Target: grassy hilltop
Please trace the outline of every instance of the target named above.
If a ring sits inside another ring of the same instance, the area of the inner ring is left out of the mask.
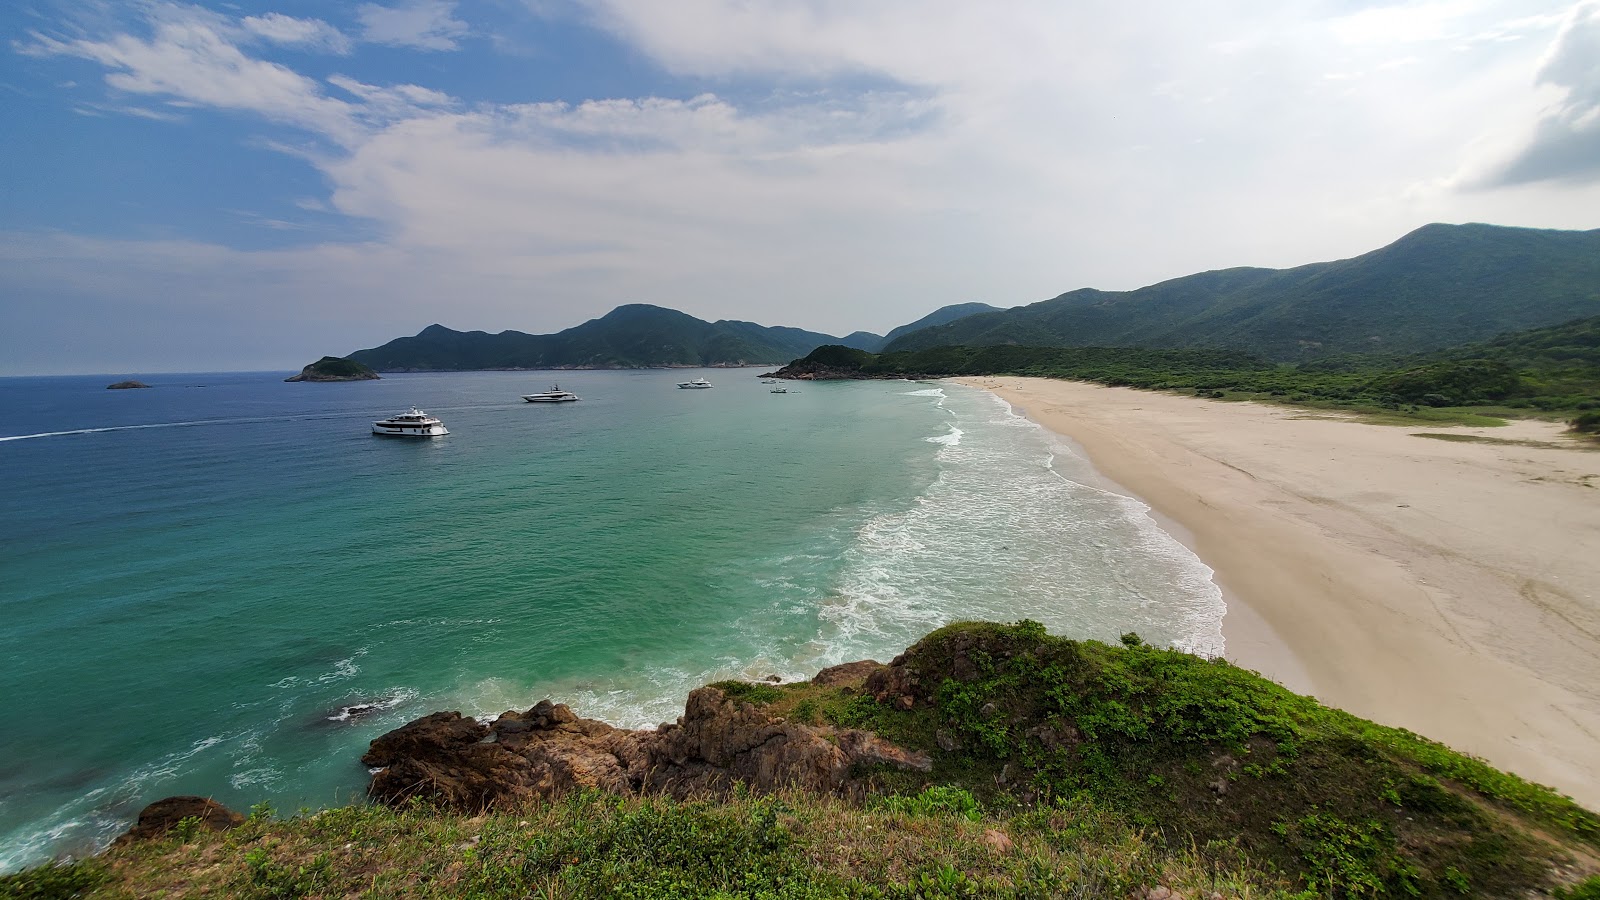
[[[1129,634],[1120,646],[1050,637],[1036,624],[958,624],[935,631],[890,664],[792,686],[725,682],[714,687],[745,705],[822,730],[864,728],[933,758],[932,771],[861,770],[853,798],[785,792],[757,797],[737,786],[724,795],[684,800],[581,792],[512,809],[442,811],[417,800],[403,807],[356,806],[280,819],[259,808],[244,825],[221,835],[182,824],[162,840],[121,846],[96,859],[0,879],[0,897],[237,896],[241,897],[1014,898],[1053,897],[1600,897],[1600,818],[1559,795],[1408,732],[1384,727],[1320,705],[1228,663],[1147,646]]]

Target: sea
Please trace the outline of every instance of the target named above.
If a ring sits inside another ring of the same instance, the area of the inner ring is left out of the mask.
[[[692,687],[723,678],[803,680],[829,664],[892,656],[949,621],[1035,619],[1057,635],[1112,641],[1133,630],[1152,643],[1220,655],[1224,604],[1209,568],[1154,520],[1148,507],[1100,479],[1082,455],[989,393],[947,382],[793,382],[779,395],[751,369],[391,374],[376,382],[285,384],[287,372],[142,375],[150,389],[106,391],[121,376],[0,378],[0,872],[96,850],[129,826],[143,804],[173,794],[206,794],[241,812],[265,803],[281,815],[362,800],[368,773],[358,760],[372,738],[428,712],[452,709],[483,718],[550,698],[622,727],[673,721]],[[373,436],[370,422],[415,406],[442,418],[451,434],[429,440]],[[573,404],[528,404],[519,398],[557,383],[584,398]],[[675,384],[704,375],[713,390],[679,390]]]

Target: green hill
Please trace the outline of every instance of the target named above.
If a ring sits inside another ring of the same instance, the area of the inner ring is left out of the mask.
[[[348,359],[326,356],[304,367],[300,373],[285,379],[286,382],[337,382],[380,379],[377,373],[368,367]]]
[[[1088,381],[1108,385],[1191,392],[1214,398],[1267,399],[1359,409],[1403,410],[1413,415],[1440,408],[1458,410],[1428,413],[1425,417],[1442,418],[1510,414],[1520,410],[1567,414],[1600,409],[1600,315],[1558,325],[1503,335],[1484,342],[1402,357],[1345,356],[1302,364],[1273,363],[1241,350],[1107,347],[941,346],[877,354],[834,345],[820,347],[772,374],[786,378],[926,378],[985,375],[1021,375]]]
[[[1166,348],[1211,347],[1244,349],[1272,361],[1301,361],[1341,354],[1384,353],[1395,355],[1424,352],[1600,313],[1600,231],[1560,231],[1491,226],[1434,224],[1420,228],[1388,246],[1352,259],[1307,265],[1285,270],[1240,268],[1200,273],[1125,292],[1079,289],[1029,306],[978,315],[897,337],[885,344],[885,351],[917,350],[937,346],[1116,346]]]
[[[860,348],[875,352],[887,346],[905,335],[928,328],[944,325],[975,315],[992,312],[1003,312],[1000,308],[982,302],[971,302],[941,307],[928,315],[911,323],[897,327],[884,336],[877,346],[864,346]]]
[[[824,671],[813,682],[779,685],[725,682],[710,687],[730,726],[856,742],[863,728],[929,760],[920,768],[865,766],[832,794],[784,790],[762,796],[743,782],[692,797],[578,788],[555,797],[465,809],[431,806],[418,794],[394,807],[352,806],[277,821],[263,808],[230,832],[214,833],[193,818],[151,841],[122,843],[100,858],[0,878],[0,897],[236,896],[241,897],[484,897],[955,900],[959,898],[1355,898],[1552,897],[1591,900],[1600,893],[1600,818],[1567,798],[1404,730],[1381,726],[1329,708],[1225,662],[1147,646],[1130,633],[1117,646],[1050,636],[1035,622],[965,623],[939,628],[887,665],[861,662]],[[553,768],[501,774],[517,784],[545,783]],[[513,712],[517,728],[585,730],[583,725],[541,725]]]
[[[643,304],[621,305],[604,316],[554,334],[538,335],[509,330],[493,334],[480,331],[460,332],[435,324],[412,336],[348,354],[348,359],[380,371],[460,371],[464,370],[749,365],[780,362],[802,356],[823,344],[840,344],[870,351],[879,348],[886,338],[862,330],[842,338],[791,327],[772,327],[728,319],[710,323],[672,309]],[[965,304],[944,308],[913,324],[894,329],[892,336],[929,323],[942,323],[979,309],[994,309],[983,304]]]
[[[489,334],[481,331],[459,332],[435,324],[413,337],[396,339],[376,348],[356,351],[349,358],[380,371],[434,371],[555,368],[627,368],[665,366],[747,365],[792,358],[838,338],[794,328],[771,327],[731,320],[707,322],[677,311],[644,304],[622,305],[602,317],[548,336],[512,331]]]

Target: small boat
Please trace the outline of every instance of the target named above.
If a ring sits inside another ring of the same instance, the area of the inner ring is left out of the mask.
[[[574,393],[560,389],[558,385],[554,385],[546,392],[525,395],[521,398],[530,403],[556,403],[577,401],[581,399]]]
[[[448,430],[438,418],[429,415],[417,408],[412,407],[409,412],[400,414],[372,423],[372,433],[378,435],[422,437],[440,436],[449,434]]]
[[[777,384],[779,383],[777,379],[763,379],[761,383],[766,384]]]
[[[713,384],[703,377],[700,377],[687,382],[678,383],[677,386],[681,389],[708,389],[713,387]]]
[[[778,388],[774,388],[770,390],[770,393],[777,394],[786,394],[789,392],[787,388],[780,387]]]

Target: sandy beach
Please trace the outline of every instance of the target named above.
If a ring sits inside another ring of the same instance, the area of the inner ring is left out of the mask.
[[[1434,738],[1600,809],[1600,453],[1571,442],[1556,424],[1521,420],[1499,428],[1370,425],[1330,414],[1044,379],[968,378],[962,383],[991,390],[1030,418],[1080,446],[1100,473],[1152,506],[1214,571],[1229,603],[1224,628],[1228,658],[1339,708]]]

